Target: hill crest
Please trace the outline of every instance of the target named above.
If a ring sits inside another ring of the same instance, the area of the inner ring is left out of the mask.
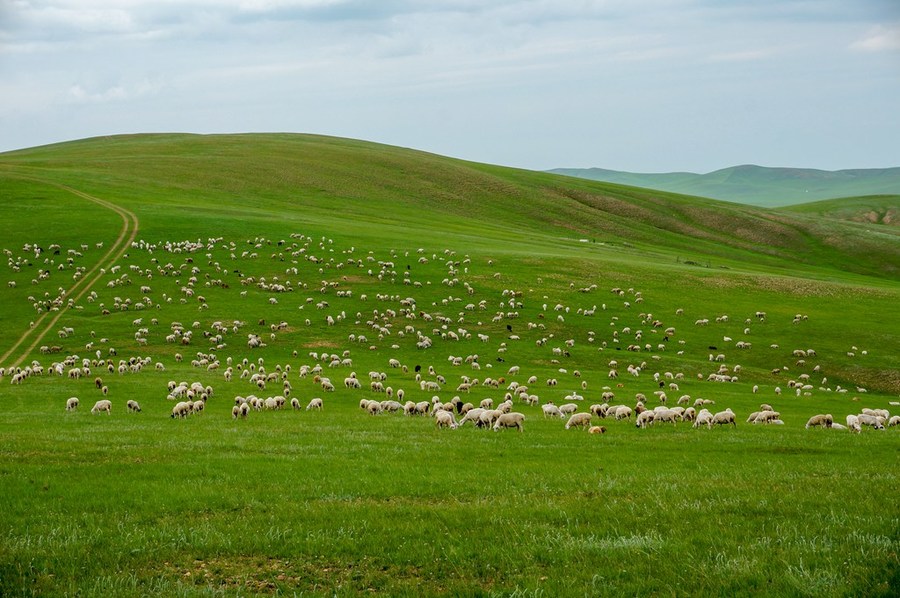
[[[900,195],[900,167],[871,169],[850,169],[831,171],[805,168],[769,167],[746,164],[721,169],[705,174],[685,172],[657,173],[637,173],[596,168],[578,169],[560,168],[549,171],[556,174],[672,192],[765,207],[777,207],[823,200],[870,195]]]

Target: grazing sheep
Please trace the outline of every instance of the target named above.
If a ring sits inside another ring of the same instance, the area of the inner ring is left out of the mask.
[[[250,409],[250,405],[247,403],[243,403],[239,406],[240,408],[240,414],[241,418],[245,418],[248,416]]]
[[[501,413],[496,419],[492,429],[496,432],[500,430],[500,428],[517,428],[521,433],[523,430],[523,423],[525,419],[525,415],[519,412]]]
[[[78,408],[79,404],[79,399],[76,397],[72,397],[67,400],[65,411],[74,411]]]
[[[560,406],[559,410],[562,415],[567,415],[577,412],[578,405],[574,403],[567,403]]]
[[[646,410],[639,413],[635,419],[635,426],[639,428],[645,428],[653,424],[655,417],[655,411]]]
[[[232,409],[232,417],[233,419],[237,419],[241,413],[241,409],[239,405],[234,405]]]
[[[505,415],[496,410],[486,409],[480,414],[478,423],[478,427],[491,427],[496,420],[500,415]]]
[[[492,409],[493,407],[493,399],[489,398],[484,398],[480,403],[480,407],[483,409]]]
[[[863,408],[861,411],[862,414],[871,415],[876,417],[880,417],[886,420],[890,417],[889,411],[885,409],[877,409]]]
[[[321,398],[312,398],[306,408],[306,410],[323,410],[323,402]]]
[[[601,418],[605,418],[607,411],[609,407],[605,402],[604,404],[592,404],[589,410],[594,416]]]
[[[632,413],[632,409],[625,405],[621,405],[616,408],[615,413],[615,418],[617,421],[623,419],[630,419]]]
[[[548,403],[541,406],[544,417],[558,417],[562,418],[563,415],[557,406],[552,403]]]
[[[299,410],[301,409],[301,405],[298,399],[296,397],[291,399],[290,403],[293,410]]]
[[[658,411],[657,410],[654,418],[654,422],[670,422],[674,425],[677,425],[677,420],[682,417],[681,413],[672,409],[662,409]]]
[[[811,417],[806,424],[805,428],[808,429],[812,427],[820,427],[818,426],[829,428],[833,426],[833,418],[831,414],[818,414]]]
[[[586,412],[584,413],[576,413],[571,416],[565,426],[565,430],[575,427],[589,428],[591,423],[592,414]]]
[[[471,421],[475,427],[479,427],[481,413],[482,414],[485,410],[481,408],[472,408],[465,413],[463,417],[458,423],[459,427],[463,426],[466,422]]]
[[[104,411],[109,415],[111,415],[111,401],[105,399],[103,400],[97,401],[91,410],[91,413],[94,414]]]
[[[894,415],[889,419],[888,424],[889,427],[900,425],[900,415]]]
[[[883,430],[885,429],[881,418],[873,415],[867,414],[859,414],[857,416],[860,426],[869,426],[876,430]]]
[[[780,413],[772,410],[766,411],[760,411],[757,415],[753,422],[753,423],[757,424],[761,423],[763,424],[767,424],[774,420],[780,419]]]
[[[141,412],[141,408],[138,402],[134,400],[127,400],[126,407],[128,412]]]
[[[603,426],[592,426],[589,430],[589,434],[603,434],[606,432],[606,428]]]
[[[434,413],[435,424],[437,428],[449,428],[454,429],[458,427],[458,425],[453,414],[454,412],[441,410]]]
[[[368,402],[366,408],[367,412],[371,415],[380,415],[383,411],[380,402],[372,400]]]
[[[698,428],[703,425],[707,426],[708,428],[712,428],[713,418],[713,414],[707,409],[703,408],[700,412],[698,412],[694,421],[693,427]]]
[[[189,400],[176,403],[172,410],[170,418],[184,418],[191,413],[192,408],[192,404]]]
[[[846,425],[849,431],[859,433],[861,432],[861,426],[859,421],[858,416],[851,414],[846,416]]]
[[[714,415],[712,420],[712,424],[717,425],[725,425],[730,424],[736,427],[735,415],[732,410],[729,408],[724,411],[719,412]]]

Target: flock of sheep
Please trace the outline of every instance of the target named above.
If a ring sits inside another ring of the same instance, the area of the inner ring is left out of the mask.
[[[46,373],[77,380],[99,371],[114,376],[167,371],[167,365],[146,355],[120,359],[112,343],[137,351],[151,344],[171,348],[174,367],[185,368],[183,353],[191,353],[190,366],[229,385],[241,384],[261,394],[275,386],[273,395],[237,394],[231,407],[232,419],[244,419],[253,411],[302,408],[291,383],[304,378],[309,384],[303,393],[362,392],[386,397],[361,399],[360,408],[368,414],[398,413],[432,417],[437,428],[458,429],[470,423],[479,428],[524,430],[527,410],[544,417],[566,419],[565,427],[602,435],[608,429],[599,420],[634,422],[637,429],[689,421],[693,428],[737,425],[733,409],[709,411],[715,401],[684,394],[680,386],[704,384],[713,395],[718,383],[737,384],[744,373],[741,364],[729,364],[725,351],[710,344],[706,370],[692,373],[664,371],[662,365],[670,356],[681,361],[691,349],[679,329],[692,325],[681,308],[667,321],[646,309],[642,291],[611,287],[608,302],[580,299],[601,292],[596,284],[581,286],[571,283],[558,302],[514,286],[480,294],[475,283],[500,288],[503,273],[476,276],[472,260],[449,249],[439,253],[393,251],[385,260],[352,247],[337,253],[332,240],[296,234],[288,240],[250,239],[243,245],[222,239],[155,243],[135,241],[131,253],[147,257],[150,265],[113,266],[106,274],[106,292],[90,291],[82,304],[67,297],[64,287],[28,298],[36,312],[95,309],[101,316],[143,311],[130,317],[133,338],[112,340],[92,331],[82,347],[91,357],[82,357],[59,344],[41,346],[42,355],[63,357],[45,366],[37,359],[24,367],[0,368],[14,386]],[[194,307],[201,317],[233,284],[243,302],[262,295],[276,317],[273,323],[226,320],[160,323],[160,317],[171,306]],[[307,364],[279,364],[268,371],[263,357],[251,358],[273,344],[290,345],[307,328],[337,339],[343,327],[348,348],[336,353],[310,351]],[[830,386],[819,365],[806,365],[818,352],[809,348],[791,350],[792,367],[808,370],[772,389],[775,396],[783,395],[782,385],[801,398],[818,393],[846,394],[854,387]],[[169,381],[165,398],[173,403],[168,415],[178,419],[203,412],[213,393],[211,384]],[[867,409],[847,415],[845,426],[828,414],[813,414],[805,426],[860,431],[864,425],[875,429],[898,425],[900,418],[884,409]],[[88,246],[64,254],[59,246],[22,248],[47,265],[32,283],[38,287],[58,272],[71,272],[75,281],[86,269],[76,263]],[[716,336],[739,355],[751,354],[754,329],[768,324],[768,314],[758,310],[742,319],[740,339],[728,334]],[[354,368],[352,348],[361,348],[366,362],[384,358],[392,375],[373,370],[366,385],[352,371],[333,382],[330,373]],[[602,373],[565,367],[585,347],[594,354],[615,351],[616,359],[603,359]],[[783,425],[779,412],[764,404],[746,420],[753,424]],[[504,365],[528,339],[544,357],[517,365]],[[608,311],[608,319],[579,338],[567,318],[599,319]],[[582,410],[590,383],[600,377],[606,379],[597,393],[603,401]],[[694,319],[696,329],[729,325],[728,314]],[[653,392],[636,392],[632,403],[613,402],[626,386],[642,384]],[[411,368],[401,362],[403,344],[415,351],[425,365]],[[457,354],[456,346],[482,346],[493,358]],[[242,264],[255,266],[268,257],[270,274],[243,274]],[[300,319],[289,325],[279,301],[292,303]],[[459,397],[476,393],[504,395],[496,407],[488,396],[468,402]],[[27,260],[6,249],[9,267],[17,272]],[[111,414],[112,401],[103,397],[90,412]],[[72,325],[58,330],[59,343],[78,337]],[[443,278],[417,275],[428,264],[441,270]],[[441,289],[439,300],[422,301],[423,290]],[[770,369],[777,380],[791,369],[783,364]],[[322,409],[324,401],[316,396],[306,406],[306,410]],[[804,326],[809,317],[797,313],[789,325]],[[95,386],[106,398],[110,388],[97,376]],[[460,368],[470,370],[453,382],[448,372]],[[66,411],[77,410],[79,402],[74,396],[66,401]],[[126,403],[129,412],[143,411],[133,398]],[[368,293],[359,293],[353,281],[363,279]],[[785,355],[774,342],[767,349],[777,356]],[[449,401],[439,397],[448,390],[455,395]],[[482,376],[502,367],[505,374]],[[853,346],[848,355],[867,354]],[[817,389],[811,377],[823,377]],[[403,400],[418,393],[419,401]],[[747,390],[757,394],[757,383]],[[576,390],[559,391],[557,385]]]

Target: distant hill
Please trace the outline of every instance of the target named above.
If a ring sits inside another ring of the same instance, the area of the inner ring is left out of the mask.
[[[799,204],[781,208],[782,211],[840,220],[845,220],[868,224],[877,224],[893,226],[900,226],[900,195],[889,195],[887,196],[872,196],[844,198]]]
[[[558,168],[548,172],[600,181],[647,188],[766,207],[777,207],[836,198],[875,195],[900,195],[900,167],[880,169],[862,169],[831,171],[794,168],[774,168],[751,165],[743,165],[723,169],[705,174],[683,172],[667,173],[636,173],[608,170],[599,168],[577,169]]]

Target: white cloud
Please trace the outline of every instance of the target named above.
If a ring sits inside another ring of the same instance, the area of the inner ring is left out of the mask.
[[[900,24],[893,24],[891,25],[878,25],[870,29],[865,36],[852,43],[850,48],[857,51],[868,52],[877,52],[900,51]]]
[[[757,140],[760,124],[787,113],[779,130],[801,143],[809,137],[793,113],[806,115],[831,136],[842,115],[865,113],[881,123],[897,121],[872,107],[873,98],[897,98],[900,84],[886,61],[873,61],[867,52],[898,50],[897,17],[871,7],[896,0],[515,0],[0,0],[0,141],[6,148],[112,132],[124,126],[133,131],[172,130],[198,131],[283,130],[329,133],[400,144],[468,158],[537,168],[573,164],[642,170],[712,170],[729,164],[723,154],[734,138]],[[897,129],[872,127],[872,156],[896,145]],[[761,142],[741,144],[742,161],[777,163]],[[685,163],[685,139],[700,136],[695,163]],[[843,151],[847,143],[818,144],[808,152]],[[862,89],[858,98],[839,95],[839,89]]]
[[[97,89],[90,89],[90,85],[74,84],[68,88],[67,95],[68,101],[75,103],[98,103],[119,102],[135,99],[147,95],[159,92],[164,86],[158,81],[152,81],[147,78],[130,85],[119,84]]]

